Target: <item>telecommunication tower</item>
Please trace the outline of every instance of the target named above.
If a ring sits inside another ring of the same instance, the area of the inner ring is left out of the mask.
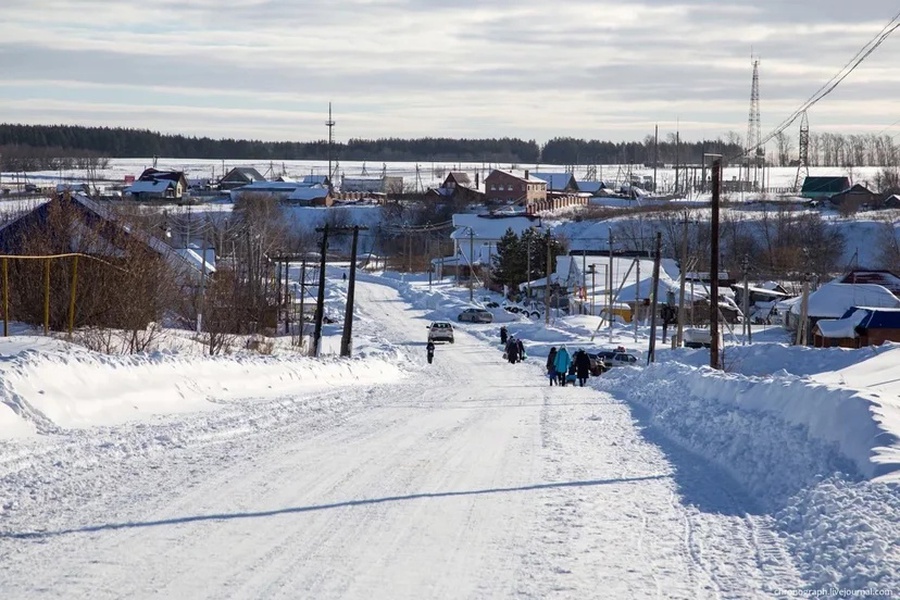
[[[330,101],[329,104],[328,120],[325,123],[328,128],[328,180],[332,182],[334,181],[332,167],[333,129],[335,125],[335,122],[332,117],[332,105]]]
[[[799,138],[799,153],[798,168],[795,180],[794,187],[795,192],[799,192],[802,186],[809,174],[809,144],[810,134],[808,116],[805,110],[802,114]]]
[[[761,144],[761,125],[759,99],[759,62],[758,58],[753,58],[752,86],[751,90],[750,107],[748,122],[747,143],[747,179],[751,182],[750,170],[752,165],[753,171],[752,182],[755,190],[759,184],[759,171],[764,161],[764,150]]]

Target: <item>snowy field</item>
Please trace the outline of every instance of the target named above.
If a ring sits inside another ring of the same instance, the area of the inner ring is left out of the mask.
[[[582,388],[549,386],[542,367],[549,346],[604,348],[621,345],[645,358],[648,329],[617,328],[611,333],[591,316],[555,318],[547,325],[498,311],[493,325],[458,325],[456,344],[439,344],[434,365],[425,363],[425,327],[431,319],[453,319],[468,304],[468,290],[391,274],[359,276],[353,359],[338,359],[339,324],[327,327],[323,359],[305,358],[283,344],[269,357],[243,352],[210,359],[185,340],[178,348],[134,357],[105,356],[23,332],[0,343],[0,598],[787,598],[856,593],[878,598],[900,593],[900,346],[857,350],[792,348],[779,328],[757,329],[752,345],[728,338],[724,372],[710,371],[704,351],[659,349],[656,364],[616,368]],[[497,334],[502,323],[524,340],[529,358],[516,366],[502,360]],[[346,285],[333,269],[328,310],[340,314]]]

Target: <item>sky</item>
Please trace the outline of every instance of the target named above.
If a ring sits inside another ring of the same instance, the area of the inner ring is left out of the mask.
[[[543,142],[556,136],[616,140],[641,140],[659,124],[661,137],[679,129],[685,139],[713,138],[734,131],[746,137],[752,74],[751,52],[759,57],[762,128],[764,136],[834,75],[897,14],[892,0],[863,0],[848,10],[846,0],[669,1],[531,0],[154,0],[4,0],[0,35],[0,122],[119,126],[210,137],[305,141],[326,138],[328,103],[333,102],[335,139],[394,137],[515,137]],[[838,89],[809,112],[811,129],[847,133],[900,133],[894,94],[900,81],[899,32],[872,54]]]

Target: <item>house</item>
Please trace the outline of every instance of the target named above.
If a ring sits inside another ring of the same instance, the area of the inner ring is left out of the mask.
[[[453,214],[452,223],[455,228],[450,237],[454,244],[453,256],[432,259],[432,269],[438,273],[438,277],[443,277],[446,271],[466,271],[476,266],[490,268],[491,258],[496,252],[496,246],[510,228],[516,235],[520,235],[529,228],[542,229],[541,218],[529,215],[467,214]]]
[[[883,286],[872,284],[849,284],[832,281],[822,286],[807,297],[807,322],[805,330],[809,332],[813,332],[818,321],[825,319],[841,319],[850,308],[863,306],[877,308],[900,308],[900,299]],[[799,325],[802,312],[802,301],[795,301],[789,309],[789,317],[785,321],[785,326],[790,329],[796,329]]]
[[[581,181],[576,182],[578,189],[581,194],[586,194],[591,197],[600,197],[612,195],[615,193],[613,189],[615,185],[602,181]]]
[[[553,192],[569,194],[575,194],[580,191],[579,186],[572,173],[565,172],[561,173],[541,172],[536,172],[532,175],[547,182],[547,189],[548,193]]]
[[[484,201],[485,197],[484,189],[479,183],[479,175],[477,171],[475,177],[474,183],[467,173],[460,171],[450,171],[440,187],[435,189],[431,189],[426,192],[426,200],[437,201],[445,201],[450,200],[462,203],[480,203]]]
[[[283,200],[283,203],[293,205],[331,207],[334,203],[334,199],[330,188],[326,187],[313,186],[309,187],[297,187],[288,197]]]
[[[318,175],[310,174],[304,176],[300,181],[300,183],[310,186],[319,186],[323,187],[332,188],[332,184],[330,178],[326,175]]]
[[[847,190],[841,192],[833,195],[828,199],[833,206],[845,212],[854,212],[862,208],[873,208],[882,203],[882,199],[881,195],[871,191],[863,185],[857,183]]]
[[[521,174],[517,172],[494,169],[485,179],[485,198],[487,202],[513,204],[525,207],[526,213],[531,214],[543,209],[547,199],[547,181],[532,176],[528,170]]]
[[[823,319],[817,322],[813,331],[813,342],[816,347],[832,347],[857,348],[880,345],[886,342],[900,342],[900,308],[851,307],[840,319]]]
[[[124,190],[126,195],[136,200],[144,201],[155,200],[174,200],[179,198],[176,195],[178,188],[177,182],[169,179],[160,179],[151,181],[139,180]]]
[[[883,199],[880,205],[880,209],[900,209],[900,195],[892,194]]]
[[[800,195],[802,197],[814,200],[825,200],[850,189],[851,185],[849,178],[845,176],[808,176],[803,183]]]
[[[182,199],[188,188],[188,182],[183,171],[164,171],[153,168],[147,168],[131,186],[124,188],[124,191],[127,195],[138,182],[147,182],[170,181],[174,183],[171,194],[163,198],[178,200]],[[138,196],[131,195],[137,199],[142,199],[141,195],[143,186],[138,188]],[[169,189],[168,185],[162,187]],[[155,198],[152,195],[147,198]],[[159,185],[154,189],[159,189]]]
[[[402,193],[404,189],[404,182],[402,176],[391,176],[386,175],[375,177],[370,176],[344,177],[341,180],[340,192],[372,193],[391,194]]]
[[[300,182],[290,182],[265,181],[261,182],[257,182],[233,189],[229,191],[232,201],[237,201],[243,198],[253,197],[269,199],[273,201],[283,201],[288,199],[296,190],[309,187]]]
[[[254,183],[265,182],[266,178],[254,168],[250,167],[236,167],[231,169],[228,173],[219,180],[218,186],[220,190],[225,191],[230,190],[250,184]]]
[[[900,277],[892,272],[887,270],[855,269],[835,280],[837,283],[854,284],[872,284],[879,285],[889,290],[889,291],[900,299]]]
[[[122,313],[117,307],[134,304],[134,285],[126,282],[123,265],[147,264],[146,273],[154,273],[153,265],[166,266],[172,270],[163,275],[157,272],[148,281],[147,285],[163,285],[170,274],[182,288],[196,289],[202,280],[216,269],[210,264],[202,266],[177,252],[162,240],[124,221],[117,215],[81,193],[57,197],[0,227],[0,252],[12,255],[80,253],[101,259],[93,260],[86,258],[77,272],[77,323],[113,327],[134,326],[136,321],[120,322]],[[16,318],[31,323],[43,323],[43,285],[34,286],[37,263],[33,261],[9,259],[10,283],[16,291],[11,309]],[[62,328],[67,320],[69,289],[62,293],[55,287],[50,300],[51,328]],[[53,264],[56,286],[68,259]],[[131,316],[144,326],[149,319],[162,316],[143,313]]]

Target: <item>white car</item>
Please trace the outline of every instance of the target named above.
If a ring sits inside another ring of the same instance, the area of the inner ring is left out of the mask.
[[[452,324],[445,321],[436,321],[427,326],[429,330],[428,337],[428,341],[433,342],[443,341],[451,343],[454,343],[454,333]]]

